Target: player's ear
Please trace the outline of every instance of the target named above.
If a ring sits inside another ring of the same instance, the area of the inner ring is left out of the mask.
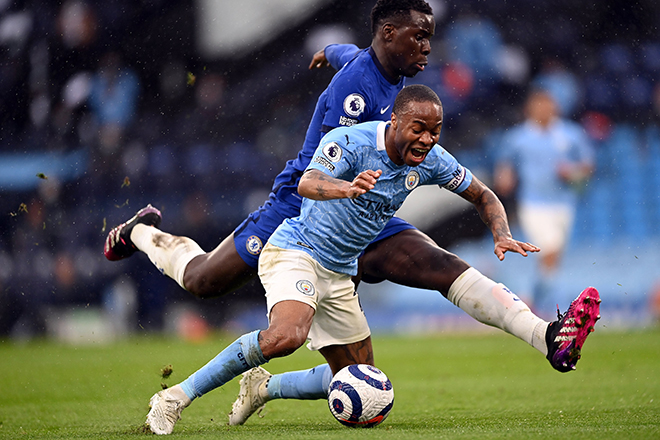
[[[397,126],[397,118],[395,113],[392,113],[391,118],[391,126],[396,132]]]
[[[380,32],[382,37],[384,41],[389,42],[391,42],[394,38],[396,31],[396,27],[391,23],[386,23],[381,27]]]

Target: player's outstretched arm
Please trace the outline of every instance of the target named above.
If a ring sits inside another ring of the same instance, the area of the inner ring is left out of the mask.
[[[353,199],[373,189],[376,182],[382,173],[381,170],[374,171],[372,170],[363,171],[351,182],[335,178],[324,173],[318,170],[312,169],[305,172],[301,178],[298,187],[298,193],[304,197],[315,200],[328,200],[342,198],[349,198]]]
[[[310,71],[315,68],[332,67],[336,70],[340,69],[356,55],[360,48],[353,44],[331,44],[320,50],[315,53],[309,66]]]
[[[506,252],[511,251],[527,256],[527,252],[537,252],[541,249],[531,243],[521,242],[514,239],[511,234],[505,209],[495,193],[474,176],[473,180],[468,188],[459,194],[465,199],[473,204],[479,213],[482,220],[489,228],[493,236],[495,246],[494,251],[499,260],[504,260]]]

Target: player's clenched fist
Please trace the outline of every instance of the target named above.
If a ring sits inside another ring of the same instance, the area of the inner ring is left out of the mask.
[[[372,170],[367,170],[359,173],[357,177],[350,183],[349,189],[348,198],[354,199],[363,194],[364,194],[374,188],[377,179],[381,176],[382,172],[381,170],[374,171]]]
[[[311,62],[309,66],[310,70],[314,68],[321,68],[330,66],[330,64],[325,55],[325,50],[321,49],[314,54]]]

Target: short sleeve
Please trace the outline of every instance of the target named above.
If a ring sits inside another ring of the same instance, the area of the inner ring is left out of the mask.
[[[322,139],[309,164],[306,170],[316,169],[336,178],[338,178],[348,172],[353,166],[353,152],[348,150],[339,137],[335,138],[331,136],[327,136]]]
[[[368,116],[371,114],[372,100],[375,93],[371,90],[372,86],[368,79],[361,75],[359,69],[350,72],[342,75],[343,70],[337,74],[331,83],[327,91],[326,110],[322,125],[325,127],[335,128],[341,126],[351,126],[368,120]]]
[[[339,70],[352,59],[353,59],[360,50],[356,45],[350,44],[330,44],[324,50],[325,56],[329,63],[335,70]]]

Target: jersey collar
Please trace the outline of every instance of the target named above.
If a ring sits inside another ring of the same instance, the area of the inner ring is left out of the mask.
[[[384,151],[386,150],[385,141],[385,134],[387,127],[387,126],[391,124],[391,120],[386,122],[380,122],[377,127],[376,139],[377,143],[377,150],[380,151]]]
[[[378,59],[374,50],[370,45],[369,49],[369,53],[377,68],[381,74],[390,84],[395,85],[399,84],[402,78],[395,79],[388,74]]]

